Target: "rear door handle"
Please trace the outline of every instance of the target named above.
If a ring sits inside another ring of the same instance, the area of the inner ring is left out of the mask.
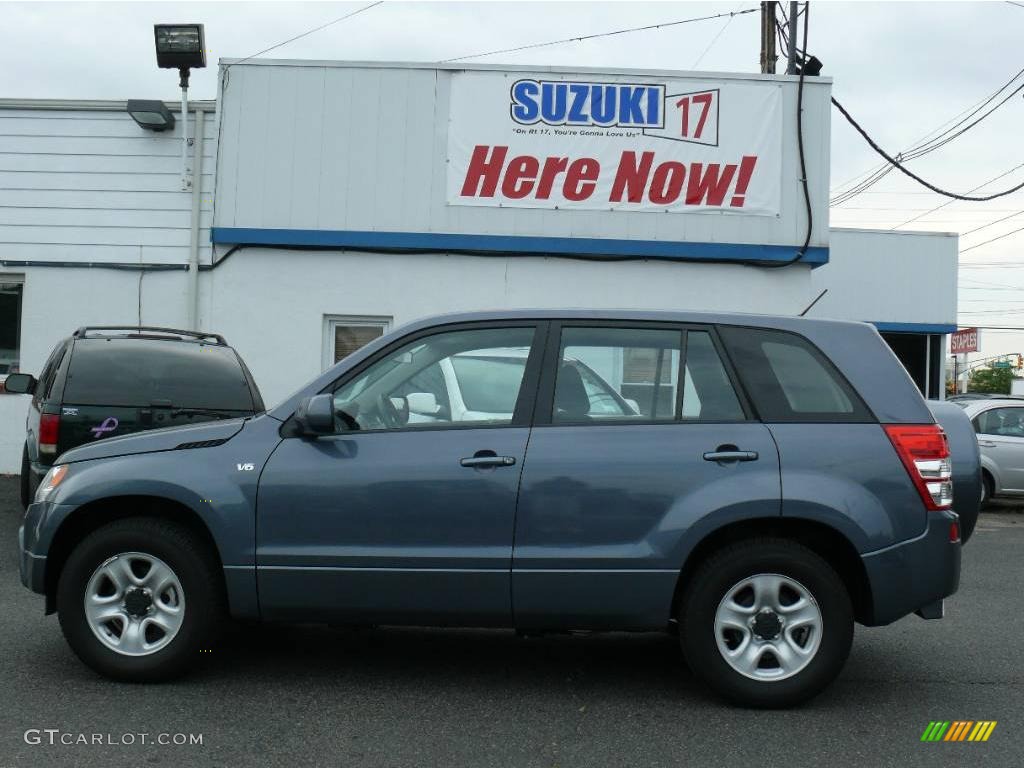
[[[993,441],[981,441],[979,440],[978,444],[982,447],[996,447],[997,443]]]
[[[460,459],[460,466],[465,467],[474,468],[489,467],[510,466],[515,465],[516,461],[515,457],[507,456],[486,455],[484,456],[474,456]]]
[[[759,454],[755,451],[731,450],[717,450],[710,452],[704,452],[703,457],[704,461],[727,462],[739,462],[754,461],[759,458]]]

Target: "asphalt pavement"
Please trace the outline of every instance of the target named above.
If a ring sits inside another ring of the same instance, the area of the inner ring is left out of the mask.
[[[146,686],[110,683],[85,668],[65,645],[55,616],[44,617],[42,598],[23,589],[17,575],[17,529],[20,517],[15,478],[0,478],[0,768],[19,766],[219,766],[245,768],[260,766],[499,766],[503,767],[690,766],[765,768],[807,766],[1024,766],[1024,514],[1014,507],[983,515],[974,538],[965,549],[960,592],[947,602],[946,619],[926,622],[912,615],[886,628],[857,629],[851,657],[841,677],[822,695],[798,709],[770,712],[732,708],[713,698],[688,672],[671,637],[659,635],[598,634],[523,639],[511,632],[382,628],[362,631],[309,627],[237,627],[196,673],[174,684]],[[921,743],[920,736],[931,720],[994,720],[999,723],[986,743]]]

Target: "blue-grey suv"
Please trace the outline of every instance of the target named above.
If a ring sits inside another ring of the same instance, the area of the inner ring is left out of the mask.
[[[271,621],[509,627],[526,632],[573,630],[676,630],[694,673],[732,701],[758,706],[787,706],[816,694],[838,674],[850,650],[854,622],[881,626],[912,612],[935,619],[959,582],[961,543],[948,439],[908,376],[873,328],[863,324],[743,315],[584,311],[514,311],[446,316],[409,325],[356,352],[265,414],[108,439],[63,453],[41,484],[21,526],[21,579],[57,612],[68,643],[88,666],[118,680],[154,681],[180,674],[210,646],[224,617]],[[966,477],[978,476],[976,447],[965,452]],[[975,484],[964,503],[975,516],[980,488]]]

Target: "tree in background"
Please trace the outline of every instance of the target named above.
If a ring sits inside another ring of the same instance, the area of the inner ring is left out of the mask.
[[[1009,368],[980,368],[969,373],[968,392],[1003,394],[1009,394],[1013,377],[1013,371]]]

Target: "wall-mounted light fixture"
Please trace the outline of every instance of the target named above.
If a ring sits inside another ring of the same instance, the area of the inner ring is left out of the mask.
[[[162,101],[133,99],[127,101],[127,111],[134,121],[143,129],[158,132],[162,132],[173,128],[175,124],[175,118]]]

